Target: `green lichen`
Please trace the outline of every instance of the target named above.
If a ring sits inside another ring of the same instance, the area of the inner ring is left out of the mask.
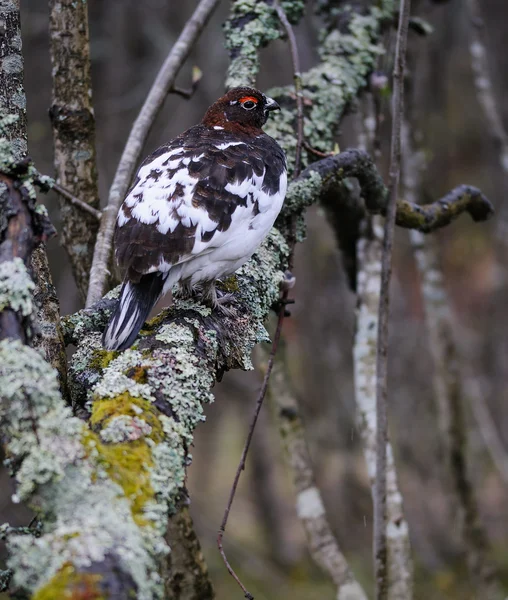
[[[112,360],[114,360],[118,355],[118,351],[111,351],[103,349],[95,349],[92,354],[92,358],[90,362],[90,366],[94,369],[98,369],[102,370],[109,366]]]
[[[85,446],[92,454],[96,462],[99,473],[102,468],[110,479],[121,487],[125,496],[129,502],[134,520],[140,527],[150,524],[144,514],[144,508],[148,501],[153,500],[154,494],[150,478],[150,472],[153,465],[152,452],[152,444],[148,442],[149,437],[128,442],[111,444],[105,443],[95,433],[87,432],[83,440]]]
[[[307,142],[315,149],[322,152],[332,152],[342,118],[350,103],[367,84],[367,77],[374,68],[378,55],[384,51],[379,39],[382,23],[394,15],[394,2],[387,0],[380,6],[372,7],[368,13],[362,16],[346,6],[339,9],[344,21],[349,23],[347,29],[339,31],[335,29],[324,33],[320,51],[320,63],[302,75],[304,102],[304,135]],[[294,86],[269,90],[268,94],[276,99],[282,107],[281,114],[268,121],[264,129],[281,144],[287,155],[290,174],[293,169],[296,146],[296,110]],[[302,158],[304,167],[317,158],[312,153],[304,152]]]
[[[127,375],[130,369],[148,366],[147,361],[139,351],[135,350],[128,350],[121,353],[108,364],[103,373],[102,377],[93,389],[93,395],[100,398],[109,397],[113,398],[118,395],[127,392],[134,397],[141,397],[150,400],[154,399],[150,386],[145,383],[139,383]]]
[[[35,286],[21,258],[15,258],[11,261],[4,262],[0,264],[0,311],[10,309],[25,317],[32,315],[34,308],[32,297]]]
[[[238,280],[234,274],[225,280],[217,283],[217,288],[227,293],[234,293],[239,291],[239,285]]]
[[[162,427],[158,417],[159,413],[152,403],[142,398],[137,398],[126,392],[112,398],[104,399],[95,401],[92,406],[90,422],[93,429],[96,432],[106,429],[112,420],[119,416],[123,416],[141,419],[150,426],[151,431],[148,437],[156,443],[162,442]]]
[[[85,573],[77,573],[72,564],[67,564],[62,567],[46,585],[39,589],[33,597],[33,600],[52,600],[70,598],[68,599],[97,600],[106,600],[101,590],[100,584],[102,579],[102,575]]]
[[[231,59],[226,82],[227,88],[244,85],[254,85],[259,68],[258,51],[272,41],[282,37],[282,29],[277,14],[272,4],[262,0],[236,0],[232,5],[230,17],[224,26],[226,42],[226,46],[230,51]],[[304,0],[286,0],[281,3],[290,21],[296,23],[304,12]]]
[[[0,345],[0,423],[8,454],[19,465],[16,473],[17,489],[14,501],[27,500],[41,514],[45,524],[45,531],[38,539],[23,535],[9,535],[9,566],[14,572],[15,585],[43,597],[51,597],[59,578],[53,580],[67,562],[79,571],[111,554],[118,556],[124,570],[132,577],[138,589],[138,598],[145,600],[160,598],[162,587],[155,568],[155,552],[159,557],[167,551],[162,535],[162,519],[151,526],[140,527],[140,523],[148,525],[150,519],[143,514],[143,505],[152,503],[155,493],[151,480],[152,474],[140,465],[150,465],[149,453],[156,441],[162,438],[162,425],[155,420],[152,405],[146,400],[125,416],[135,413],[142,435],[135,441],[132,452],[128,443],[115,444],[107,443],[95,432],[88,432],[84,422],[72,416],[60,395],[56,374],[35,350],[13,340],[3,340]],[[102,423],[105,430],[115,426],[105,407],[95,415],[98,429]],[[137,483],[129,479],[129,470],[133,470],[144,484],[141,493],[136,490]],[[119,474],[108,474],[114,463],[119,464]]]

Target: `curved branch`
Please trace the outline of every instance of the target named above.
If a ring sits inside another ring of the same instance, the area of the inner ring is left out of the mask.
[[[294,183],[307,181],[322,189],[322,194],[331,194],[335,193],[339,196],[344,180],[348,178],[356,178],[360,185],[362,197],[369,212],[386,215],[388,191],[372,159],[364,150],[350,149],[338,154],[321,160],[310,165]],[[493,206],[480,190],[468,185],[460,185],[441,198],[432,203],[421,205],[405,200],[397,201],[396,224],[400,227],[419,230],[423,233],[429,233],[449,224],[466,211],[474,221],[484,221],[494,214]],[[328,202],[328,207],[339,211],[349,207],[343,204],[332,207]],[[283,216],[292,208],[290,198],[285,205]],[[315,199],[309,197],[310,203]]]
[[[131,130],[121,158],[110,190],[107,207],[104,209],[94,253],[86,304],[88,306],[99,300],[104,293],[108,272],[115,221],[120,205],[126,194],[145,141],[157,115],[168,93],[172,88],[179,70],[188,56],[193,46],[220,0],[202,0],[198,6],[169,53],[156,78],[141,110]]]

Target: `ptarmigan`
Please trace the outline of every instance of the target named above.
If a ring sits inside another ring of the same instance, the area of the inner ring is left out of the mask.
[[[281,209],[287,189],[286,155],[276,141],[262,131],[270,111],[280,108],[276,102],[259,91],[248,87],[239,87],[231,90],[208,109],[201,123],[189,129],[158,149],[143,162],[133,185],[119,210],[114,237],[115,255],[119,266],[126,272],[118,304],[104,333],[103,342],[105,348],[119,350],[130,347],[157,300],[178,283],[186,290],[201,288],[215,308],[223,299],[216,296],[215,281],[233,273],[249,259],[268,233]]]

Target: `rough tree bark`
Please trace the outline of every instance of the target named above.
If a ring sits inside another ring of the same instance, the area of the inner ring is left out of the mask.
[[[7,153],[11,161],[21,161],[27,154],[26,99],[23,83],[23,61],[20,22],[19,0],[5,0],[0,5],[0,24],[4,24],[4,35],[0,37],[0,101],[2,105],[1,117],[7,117],[9,122],[4,124],[1,135],[10,142]],[[38,309],[37,334],[34,340],[34,345],[42,350],[46,358],[58,371],[62,391],[66,389],[67,372],[65,350],[59,319],[59,303],[51,278],[45,247],[41,244],[33,251],[31,267],[36,287],[35,294]]]
[[[87,1],[77,3],[72,0],[50,0],[50,46],[52,65],[53,94],[50,115],[53,128],[54,146],[54,163],[57,182],[77,197],[94,208],[99,209],[95,144],[95,121],[92,104],[92,100]],[[61,198],[60,205],[62,224],[60,232],[62,244],[68,252],[75,281],[83,299],[86,295],[94,247],[99,224],[95,217]]]

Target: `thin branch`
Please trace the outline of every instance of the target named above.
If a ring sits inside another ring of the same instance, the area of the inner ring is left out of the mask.
[[[274,360],[280,338],[285,312],[285,306],[284,299],[287,295],[288,291],[284,291],[279,311],[276,329],[268,361],[266,372],[263,381],[256,403],[248,434],[237,470],[235,476],[217,538],[217,543],[220,553],[229,572],[241,588],[244,594],[244,597],[250,600],[254,598],[247,590],[234,571],[227,559],[222,543],[233,501],[235,496],[241,473],[245,467],[245,462],[257,421],[266,393],[270,376],[273,368]]]
[[[189,99],[193,96],[197,89],[202,78],[202,71],[195,65],[192,70],[192,78],[191,87],[186,89],[178,87],[174,85],[169,92],[179,95],[185,99]]]
[[[77,197],[71,192],[69,190],[52,179],[39,174],[35,180],[36,185],[44,192],[46,192],[51,189],[58,193],[61,197],[67,200],[72,204],[93,216],[99,221],[101,220],[102,214],[100,210],[98,210],[89,204]]]
[[[429,346],[434,366],[433,382],[446,461],[447,471],[453,487],[463,550],[465,554],[469,570],[477,588],[478,597],[498,599],[504,598],[497,576],[496,569],[490,557],[488,537],[481,521],[476,495],[469,472],[467,456],[467,436],[464,409],[464,400],[467,394],[464,384],[464,368],[454,332],[457,330],[445,286],[436,245],[433,239],[424,238],[420,233],[412,231],[411,239],[419,272],[422,280],[422,290],[429,340]]]
[[[410,0],[400,0],[400,10],[393,78],[393,114],[389,180],[389,199],[384,230],[378,332],[378,349],[376,365],[377,372],[376,395],[376,481],[374,501],[374,550],[376,593],[377,600],[386,600],[388,592],[388,568],[386,518],[386,475],[387,461],[386,446],[388,433],[387,412],[387,370],[389,303],[389,288],[392,266],[392,252],[397,208],[398,188],[400,169],[401,124],[403,113],[403,84],[407,36],[410,6]]]
[[[320,569],[329,576],[337,587],[336,600],[367,600],[367,596],[355,578],[341,550],[328,520],[320,491],[316,484],[311,457],[305,437],[304,425],[300,412],[298,400],[292,390],[287,368],[286,353],[282,347],[278,353],[270,381],[269,396],[276,409],[277,417],[286,459],[296,492],[296,502],[297,514],[305,531],[311,556]]]
[[[297,117],[297,133],[294,172],[294,177],[299,176],[301,169],[301,154],[304,137],[303,130],[304,123],[303,90],[302,79],[298,49],[294,31],[288,19],[284,10],[278,0],[274,0],[274,6],[278,16],[286,32],[290,47],[296,97]]]
[[[465,393],[468,398],[472,411],[482,438],[493,463],[497,469],[505,486],[508,486],[508,453],[503,442],[494,419],[490,411],[486,401],[487,394],[486,391],[487,385],[482,385],[479,379],[479,375],[468,377],[464,385]]]
[[[94,208],[94,207],[73,195],[71,192],[56,182],[52,187],[59,195],[67,200],[72,204],[80,208],[81,210],[86,212],[95,217],[99,222],[102,216],[102,212]]]
[[[104,210],[95,248],[86,305],[89,306],[101,298],[105,290],[112,247],[112,241],[116,216],[127,191],[146,139],[158,113],[168,93],[174,84],[177,74],[220,0],[201,0],[198,6],[184,28],[161,68],[129,135],[109,193],[108,205]]]
[[[439,428],[445,460],[447,479],[453,484],[452,511],[457,514],[461,547],[464,552],[469,570],[480,597],[499,599],[503,597],[494,565],[489,558],[489,544],[487,535],[481,520],[476,496],[469,469],[467,454],[467,437],[465,403],[467,396],[481,395],[478,385],[472,386],[465,384],[465,374],[472,370],[467,357],[462,355],[457,338],[458,328],[444,281],[444,276],[439,257],[439,250],[435,236],[426,237],[414,229],[409,235],[421,281],[421,289],[427,329],[429,348],[433,364],[433,389],[437,407]],[[414,150],[413,139],[409,127],[405,122],[403,129],[404,164],[403,179],[406,194],[413,202],[417,201],[421,183],[421,174],[425,167],[424,154]]]

